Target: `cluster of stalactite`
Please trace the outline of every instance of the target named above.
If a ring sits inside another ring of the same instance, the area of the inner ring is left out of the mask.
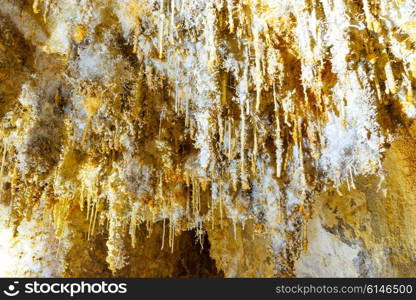
[[[113,1],[85,0],[56,0],[14,1],[4,0],[0,5],[0,133],[1,139],[0,202],[8,204],[10,226],[17,228],[23,218],[30,218],[32,209],[40,206],[44,212],[52,217],[56,235],[62,239],[69,239],[75,211],[82,211],[87,221],[84,239],[94,240],[97,235],[107,235],[107,260],[113,273],[126,266],[127,242],[137,246],[137,232],[144,223],[150,235],[154,223],[163,222],[163,232],[160,247],[175,249],[175,236],[181,231],[194,229],[201,244],[208,227],[221,229],[232,224],[234,234],[248,222],[255,224],[257,234],[270,236],[273,242],[269,250],[277,257],[276,274],[288,272],[299,252],[307,248],[306,221],[310,217],[311,197],[314,191],[348,184],[348,188],[355,189],[354,178],[359,175],[378,174],[382,180],[381,157],[390,128],[383,119],[386,115],[407,123],[416,114],[413,91],[416,79],[416,22],[414,1],[293,0],[287,1],[257,0],[135,0]]]

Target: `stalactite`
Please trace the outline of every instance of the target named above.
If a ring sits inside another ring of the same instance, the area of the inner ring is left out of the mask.
[[[245,165],[245,147],[246,141],[245,143],[246,137],[246,133],[245,126],[246,120],[245,122],[246,117],[244,113],[244,109],[245,108],[241,107],[241,123],[240,144],[240,151],[241,159],[240,157],[241,175],[241,180],[242,188],[245,190],[249,188],[249,186],[247,182],[247,177]]]
[[[386,93],[388,94],[392,93],[393,94],[397,93],[397,90],[395,81],[390,61],[388,61],[385,66],[385,72],[387,80],[386,85]]]
[[[164,30],[164,23],[165,19],[164,8],[164,1],[166,0],[160,0],[160,8],[159,13],[160,17],[159,26],[159,59],[162,59],[163,57],[163,48]]]

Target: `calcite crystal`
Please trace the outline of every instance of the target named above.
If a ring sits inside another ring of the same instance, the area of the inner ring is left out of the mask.
[[[1,276],[248,277],[335,276],[416,276],[416,176],[414,171],[416,136],[414,121],[416,117],[416,0],[0,0],[0,244]]]

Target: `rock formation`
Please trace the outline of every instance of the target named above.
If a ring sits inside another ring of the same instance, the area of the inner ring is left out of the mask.
[[[414,152],[416,144],[416,0],[1,0],[0,5],[0,224],[0,276],[135,277],[237,277],[350,276],[355,277],[416,276],[416,156]]]

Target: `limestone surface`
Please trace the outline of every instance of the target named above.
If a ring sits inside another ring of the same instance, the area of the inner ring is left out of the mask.
[[[376,277],[416,276],[416,126],[416,0],[0,0],[0,262],[0,276],[62,277]]]

